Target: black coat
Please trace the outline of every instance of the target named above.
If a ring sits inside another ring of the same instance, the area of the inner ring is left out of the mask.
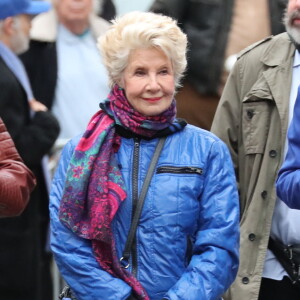
[[[99,15],[99,16],[108,21],[112,20],[116,15],[116,8],[112,0],[104,0],[103,3],[102,9],[100,14]]]
[[[41,164],[42,157],[49,152],[59,133],[59,126],[57,121],[51,112],[37,112],[31,119],[27,96],[24,89],[0,56],[0,115],[7,127],[7,129],[15,143],[16,147],[27,166],[33,171],[37,178],[37,186],[31,196],[29,204],[20,217],[3,219],[0,219],[0,292],[0,299],[11,300],[24,299],[37,300],[44,299],[47,292],[51,298],[51,282],[49,270],[49,256],[45,249],[49,219],[48,214],[48,192],[45,185],[45,180]],[[45,289],[41,294],[40,288]],[[43,280],[48,283],[44,284]]]
[[[57,81],[58,67],[56,44],[56,42],[47,42],[31,40],[29,51],[28,51],[20,56],[20,57],[23,62],[29,77],[33,92],[36,98],[50,109],[51,109],[54,101],[55,91]]]

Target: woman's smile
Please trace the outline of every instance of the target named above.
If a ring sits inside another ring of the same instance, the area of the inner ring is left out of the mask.
[[[151,102],[156,102],[162,99],[162,97],[150,97],[148,98],[142,98],[143,100]]]

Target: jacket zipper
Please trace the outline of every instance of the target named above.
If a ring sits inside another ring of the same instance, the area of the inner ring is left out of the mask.
[[[203,173],[203,169],[198,167],[181,167],[167,166],[163,166],[158,168],[157,168],[156,172],[157,174],[166,173],[184,174],[197,174],[201,175]]]
[[[134,141],[133,165],[132,184],[132,218],[133,218],[138,200],[138,182],[139,162],[140,142],[139,138],[135,138]],[[131,252],[132,268],[132,273],[135,278],[137,274],[137,251],[136,236],[133,241]]]

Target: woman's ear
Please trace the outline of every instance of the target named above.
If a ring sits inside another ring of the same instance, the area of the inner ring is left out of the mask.
[[[121,77],[118,81],[117,79],[117,84],[120,88],[124,89],[125,85],[124,83],[124,79],[122,75]]]

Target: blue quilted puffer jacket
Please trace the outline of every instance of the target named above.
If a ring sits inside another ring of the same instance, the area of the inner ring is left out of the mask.
[[[236,182],[230,155],[224,143],[212,134],[188,124],[182,131],[168,136],[161,154],[146,197],[136,234],[136,242],[132,250],[132,260],[129,270],[134,273],[146,290],[151,300],[194,300],[219,299],[235,278],[238,267],[239,227],[239,208]],[[60,272],[79,300],[124,300],[131,295],[131,289],[128,284],[101,269],[93,254],[90,241],[77,237],[58,220],[58,209],[63,192],[66,170],[74,149],[79,140],[79,136],[65,146],[53,183],[50,200],[51,226],[51,246]],[[131,223],[132,213],[133,187],[140,191],[158,139],[144,140],[122,137],[121,146],[117,154],[121,169],[127,188],[127,197],[121,205],[113,222],[113,230],[119,258],[121,257]]]

